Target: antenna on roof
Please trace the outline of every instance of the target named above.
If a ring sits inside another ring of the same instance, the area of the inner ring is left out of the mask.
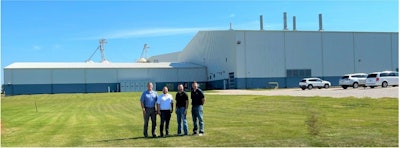
[[[101,55],[101,63],[109,63],[109,61],[105,58],[104,51],[104,46],[107,42],[106,39],[100,39],[99,41],[99,45],[93,53],[88,59],[89,60],[84,61],[87,63],[95,63],[91,60],[94,55],[97,51],[98,50],[100,49]]]
[[[147,63],[148,61],[147,60],[147,56],[148,48],[151,48],[146,44],[145,43],[140,57],[137,61],[137,63]]]
[[[106,39],[100,39],[99,42],[99,47],[101,54],[101,63],[109,63],[109,61],[105,58],[104,51],[104,45],[107,43]]]

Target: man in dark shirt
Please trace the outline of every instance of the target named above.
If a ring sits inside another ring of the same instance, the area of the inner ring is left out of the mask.
[[[183,123],[183,127],[184,135],[188,135],[188,126],[186,117],[188,106],[188,97],[186,93],[184,91],[184,86],[181,84],[179,84],[178,87],[178,91],[176,94],[176,111],[177,117],[178,129],[177,134],[180,135],[181,135],[182,131],[182,125]]]
[[[194,126],[193,131],[193,135],[197,135],[198,126],[199,124],[199,136],[203,136],[204,132],[204,128],[203,113],[203,106],[205,102],[205,97],[201,89],[198,88],[198,84],[197,82],[193,82],[192,85],[193,90],[191,91],[192,107],[192,117]],[[197,122],[198,120],[198,124]]]

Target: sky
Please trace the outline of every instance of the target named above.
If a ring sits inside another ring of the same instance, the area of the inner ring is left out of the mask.
[[[103,38],[107,40],[104,53],[107,60],[111,62],[135,62],[141,55],[144,43],[149,45],[148,57],[178,51],[182,51],[199,30],[228,30],[231,22],[233,30],[259,30],[259,16],[263,14],[264,30],[283,30],[283,12],[287,12],[288,24],[288,29],[292,31],[292,17],[296,16],[297,31],[318,31],[318,14],[323,14],[323,30],[328,31],[386,32],[398,32],[398,0],[263,0],[223,0],[215,1],[207,0],[203,1],[197,0],[192,1],[180,0],[171,1],[167,0],[129,0],[120,1],[102,0],[57,0],[53,1],[45,0],[40,1],[30,0],[1,0],[1,82],[3,82],[3,68],[15,62],[83,62],[88,60],[99,44],[99,39]],[[98,51],[91,59],[95,62],[101,61],[101,56]]]

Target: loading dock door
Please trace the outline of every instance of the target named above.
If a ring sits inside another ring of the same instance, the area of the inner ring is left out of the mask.
[[[121,81],[120,84],[121,88],[121,92],[143,92],[143,91],[147,90],[147,83],[152,81],[146,80],[124,80],[126,81]],[[156,86],[156,85],[153,81],[153,90],[155,90]]]

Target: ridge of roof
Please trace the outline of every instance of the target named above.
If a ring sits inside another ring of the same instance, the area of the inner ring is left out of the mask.
[[[192,63],[184,62],[171,62],[149,63],[95,63],[73,62],[15,62],[5,67],[4,69],[48,69],[52,68],[63,69],[84,68],[198,68],[205,67],[200,65]]]

